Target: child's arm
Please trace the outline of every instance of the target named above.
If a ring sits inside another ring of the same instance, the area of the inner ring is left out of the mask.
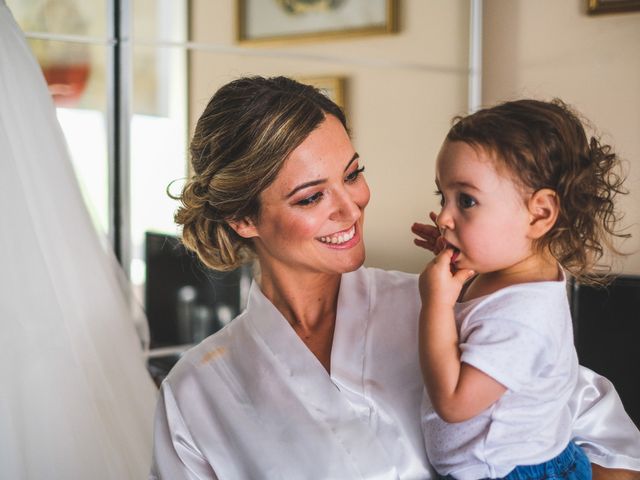
[[[504,386],[480,370],[460,361],[459,340],[454,317],[454,306],[464,284],[474,273],[469,270],[461,270],[451,274],[450,264],[453,250],[445,249],[428,265],[420,277],[420,291],[422,299],[419,336],[420,352],[420,360],[424,379],[433,407],[440,417],[447,422],[453,423],[467,420],[477,415],[499,399],[506,390]]]

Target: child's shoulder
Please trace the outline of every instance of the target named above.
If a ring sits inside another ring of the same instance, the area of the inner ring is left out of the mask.
[[[567,318],[569,310],[565,281],[556,281],[534,282],[517,284],[502,288],[490,294],[457,304],[455,313],[468,322],[475,323],[489,321],[495,323],[503,321],[512,324],[526,325],[536,330],[547,330],[546,326],[550,324],[556,324],[559,318]]]

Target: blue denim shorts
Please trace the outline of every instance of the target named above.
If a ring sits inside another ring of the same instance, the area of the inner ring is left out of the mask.
[[[592,477],[590,461],[582,449],[571,441],[568,446],[558,456],[544,463],[533,465],[518,466],[511,471],[503,480],[591,480]],[[455,480],[453,476],[448,475],[444,477],[440,476],[439,479]]]

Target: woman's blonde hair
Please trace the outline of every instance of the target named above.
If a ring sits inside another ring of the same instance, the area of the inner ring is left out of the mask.
[[[256,76],[237,79],[221,87],[211,99],[198,121],[190,147],[191,162],[193,174],[187,181],[180,195],[175,198],[182,202],[175,215],[175,222],[182,227],[182,240],[186,247],[195,252],[203,263],[212,269],[224,271],[235,269],[252,258],[254,254],[252,240],[240,237],[229,225],[229,221],[249,218],[255,220],[260,216],[260,193],[273,182],[289,154],[306,139],[308,135],[322,123],[327,115],[334,115],[347,130],[346,116],[337,105],[317,89],[285,77],[264,78]]]

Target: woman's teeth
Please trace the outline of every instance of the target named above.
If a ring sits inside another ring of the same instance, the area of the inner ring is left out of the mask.
[[[348,231],[337,234],[335,234],[328,236],[320,237],[319,240],[324,243],[333,244],[339,244],[344,243],[350,240],[354,237],[355,233],[355,224]]]

